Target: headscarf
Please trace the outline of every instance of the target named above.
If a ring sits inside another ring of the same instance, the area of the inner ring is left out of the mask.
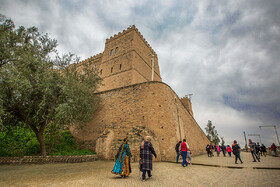
[[[128,139],[129,138],[125,138],[123,144],[121,146],[121,151],[119,159],[119,162],[122,162],[122,157],[125,145],[127,143]]]

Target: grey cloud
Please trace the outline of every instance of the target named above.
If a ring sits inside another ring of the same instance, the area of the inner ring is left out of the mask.
[[[279,62],[280,56],[279,50],[280,46],[280,2],[276,0],[264,1],[169,1],[113,1],[29,1],[28,2],[1,0],[0,12],[13,19],[17,25],[36,26],[44,33],[50,33],[52,37],[56,38],[60,44],[59,51],[64,52],[71,51],[84,59],[103,51],[105,39],[121,31],[134,23],[143,35],[158,54],[160,68],[163,81],[169,84],[180,97],[190,93],[194,94],[192,100],[195,117],[203,130],[209,118],[215,124],[218,131],[230,144],[234,138],[241,142],[243,141],[243,131],[258,132],[258,124],[277,124],[279,130],[280,112],[280,66]],[[267,143],[275,140],[266,135],[271,131],[262,131],[264,138]]]

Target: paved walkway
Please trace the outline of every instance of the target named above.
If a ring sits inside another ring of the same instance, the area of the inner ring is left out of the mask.
[[[141,174],[138,169],[138,163],[132,163],[132,174],[127,178],[123,179],[110,173],[114,165],[113,161],[100,161],[83,163],[63,164],[26,165],[10,166],[0,166],[0,186],[87,186],[129,186],[159,186],[163,187],[168,186],[216,186],[280,186],[280,169],[275,168],[280,168],[280,158],[269,157],[262,157],[260,163],[256,162],[252,162],[252,159],[248,153],[242,153],[241,157],[245,163],[236,165],[244,167],[243,169],[226,168],[229,166],[235,166],[233,157],[216,157],[209,158],[205,155],[194,157],[193,160],[194,165],[183,168],[180,164],[168,162],[158,162],[154,163],[153,177],[145,182],[141,181]],[[194,164],[217,165],[221,167],[196,165]],[[254,167],[273,168],[273,169],[253,169]]]

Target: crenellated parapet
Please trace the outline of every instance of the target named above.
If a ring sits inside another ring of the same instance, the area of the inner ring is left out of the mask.
[[[106,39],[106,43],[112,42],[113,41],[119,38],[132,31],[133,29],[136,32],[143,41],[147,47],[151,50],[153,54],[157,57],[157,54],[156,53],[150,45],[146,40],[141,33],[136,27],[137,26],[133,25],[127,28],[128,29],[121,31],[123,32],[118,32],[120,33],[113,35],[115,36],[111,36],[111,37]]]
[[[103,54],[104,53],[100,53],[98,54],[97,54],[86,59],[80,62],[81,63],[95,63],[97,60],[98,62],[102,60]]]

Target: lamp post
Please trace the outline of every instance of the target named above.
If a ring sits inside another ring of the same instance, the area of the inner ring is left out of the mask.
[[[248,136],[258,136],[260,141],[260,144],[262,144],[260,134],[248,134]]]
[[[275,125],[269,125],[265,126],[260,126],[259,127],[261,130],[261,127],[274,127],[276,135],[278,141],[278,145],[280,145],[280,143],[278,135],[277,130]]]

